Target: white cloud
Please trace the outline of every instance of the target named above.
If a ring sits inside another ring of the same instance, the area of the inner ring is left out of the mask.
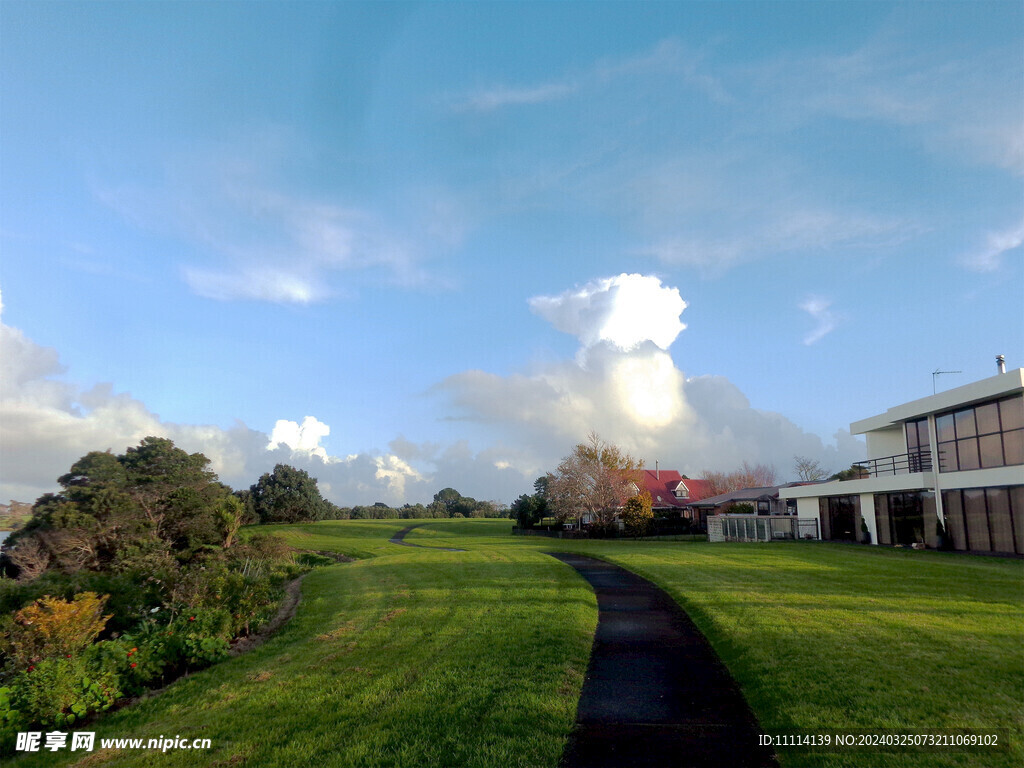
[[[644,286],[654,313],[644,331],[602,332],[620,308],[613,294],[618,278],[598,280],[540,303],[541,312],[533,299],[530,306],[557,327],[580,338],[581,350],[574,360],[552,363],[531,374],[497,375],[476,370],[453,375],[437,386],[464,420],[487,424],[489,433],[499,429],[529,456],[531,466],[550,470],[571,447],[593,430],[651,464],[656,460],[696,477],[705,469],[732,469],[744,461],[774,463],[783,475],[790,470],[793,455],[811,456],[828,467],[842,468],[863,457],[863,445],[842,431],[829,446],[818,436],[804,431],[781,414],[755,409],[735,386],[720,376],[685,377],[668,352],[652,343],[655,336],[668,346],[679,331],[668,324],[685,306],[676,289],[663,286],[656,279],[627,276],[629,284]]]
[[[832,302],[821,297],[812,296],[800,303],[799,308],[807,313],[818,323],[803,339],[804,345],[812,345],[823,338],[829,333],[835,329],[837,320],[831,309]]]
[[[339,274],[367,273],[389,282],[410,286],[432,282],[423,265],[427,248],[448,248],[461,230],[455,219],[457,211],[448,205],[443,231],[438,229],[433,209],[426,210],[418,223],[396,226],[370,211],[347,206],[340,202],[292,193],[273,179],[274,159],[281,151],[271,146],[262,157],[246,162],[235,160],[231,150],[224,150],[218,159],[201,162],[182,160],[167,172],[162,187],[106,186],[96,190],[97,198],[140,228],[157,231],[186,241],[199,256],[180,267],[183,279],[198,296],[222,301],[245,300],[300,304],[318,303],[336,294],[334,284]],[[429,199],[445,198],[439,193]]]
[[[465,98],[459,105],[459,109],[486,112],[509,106],[525,105],[549,102],[563,98],[574,92],[574,87],[567,83],[557,82],[517,88],[500,85],[477,91]]]
[[[266,450],[273,450],[281,446],[285,446],[296,452],[304,452],[312,456],[316,456],[328,462],[328,455],[325,448],[320,445],[321,440],[330,434],[330,427],[312,416],[306,416],[301,424],[294,421],[280,420],[276,422],[269,439]]]
[[[986,236],[986,242],[983,247],[961,258],[961,264],[972,271],[983,272],[992,272],[998,270],[1002,265],[1005,256],[1018,250],[1024,242],[1024,219],[1017,226],[1007,230],[991,233]]]
[[[719,103],[730,103],[732,99],[720,80],[705,69],[705,51],[690,48],[676,38],[669,38],[660,41],[652,48],[632,56],[599,61],[583,71],[567,74],[557,79],[533,85],[517,86],[497,84],[474,91],[454,102],[456,110],[486,112],[511,106],[528,105],[553,102],[587,90],[606,89],[612,80],[634,84],[655,77],[669,78],[674,87],[682,86],[702,94],[712,101]]]
[[[555,328],[578,337],[585,348],[589,348],[600,342],[608,342],[623,351],[632,350],[644,342],[651,341],[662,349],[667,349],[686,326],[678,318],[687,306],[676,288],[663,287],[659,278],[635,274],[621,274],[616,277],[600,279],[554,296],[541,296],[528,300],[531,310],[551,323]]]
[[[415,501],[429,502],[435,491],[449,485],[478,498],[511,500],[527,489],[540,468],[521,452],[496,446],[476,454],[463,444],[446,447],[397,439],[388,452],[332,456],[321,443],[331,432],[329,425],[310,415],[300,422],[279,419],[269,435],[239,423],[227,429],[214,425],[188,425],[162,421],[141,402],[105,383],[86,389],[59,378],[65,372],[56,350],[35,344],[19,330],[0,322],[0,500],[33,501],[44,493],[58,490],[57,480],[77,459],[91,451],[108,449],[120,454],[149,435],[171,438],[181,449],[206,455],[222,481],[237,489],[247,487],[278,463],[288,463],[317,477],[324,495],[340,505],[370,504],[379,501],[395,505]]]

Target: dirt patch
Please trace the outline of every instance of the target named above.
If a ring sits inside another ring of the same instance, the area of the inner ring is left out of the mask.
[[[239,639],[232,644],[229,654],[234,657],[251,650],[261,645],[284,625],[294,617],[301,599],[301,583],[308,573],[303,575],[286,584],[283,599],[275,616],[255,633]]]
[[[116,751],[111,749],[102,749],[86,756],[73,764],[73,768],[89,768],[101,765],[107,762],[115,757]]]
[[[378,622],[378,627],[387,624],[395,618],[407,612],[407,608],[402,607],[396,608],[390,611],[381,618]]]
[[[248,679],[255,682],[264,682],[271,679],[273,676],[273,672],[267,670],[263,670],[258,673],[249,674]]]
[[[350,642],[340,650],[324,657],[322,661],[331,661],[354,651],[358,644],[354,641]]]
[[[327,633],[320,634],[315,638],[319,641],[331,641],[336,640],[353,631],[355,624],[350,621],[343,624]]]

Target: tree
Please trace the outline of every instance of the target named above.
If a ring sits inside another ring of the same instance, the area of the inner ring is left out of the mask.
[[[769,465],[759,464],[751,466],[747,461],[739,468],[729,473],[706,471],[702,474],[707,488],[707,496],[713,496],[746,488],[770,487],[775,485],[777,481],[776,469]]]
[[[265,473],[250,489],[253,507],[261,523],[289,523],[315,521],[323,519],[327,516],[329,509],[318,488],[316,478],[311,478],[307,472],[284,464],[277,464],[272,473]]]
[[[640,470],[642,463],[612,444],[608,443],[592,431],[586,443],[577,444],[571,454],[563,459],[557,470],[547,482],[549,504],[556,518],[562,521],[588,513],[598,528],[610,528],[620,507],[631,494],[631,485],[641,483]]]
[[[622,508],[621,516],[628,532],[637,537],[643,536],[653,517],[651,494],[646,490],[627,499]]]
[[[849,468],[836,473],[830,476],[828,480],[837,480],[842,481],[868,478],[870,476],[868,470],[862,466],[853,463]]]
[[[462,495],[453,488],[449,487],[436,492],[433,498],[433,502],[442,505],[445,509],[447,517],[451,517],[457,511],[463,511],[456,507],[462,499]]]
[[[794,468],[798,481],[811,482],[823,480],[828,476],[828,470],[824,469],[817,460],[801,456],[794,456]]]
[[[122,455],[96,451],[88,453],[73,464],[69,472],[57,479],[63,489],[57,494],[45,494],[34,503],[32,519],[9,540],[10,560],[19,570],[19,578],[32,579],[47,570],[71,575],[81,572],[113,572],[121,574],[144,574],[155,579],[160,569],[172,569],[201,550],[230,543],[237,527],[223,515],[231,493],[209,468],[209,461],[202,453],[188,454],[166,438],[148,437]]]

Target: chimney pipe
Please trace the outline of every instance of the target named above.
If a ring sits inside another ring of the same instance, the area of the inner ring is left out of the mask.
[[[1001,354],[996,356],[997,367],[1000,374],[1005,373],[1005,356]]]
[[[658,460],[656,460],[656,480],[660,480],[660,473],[659,464]]]

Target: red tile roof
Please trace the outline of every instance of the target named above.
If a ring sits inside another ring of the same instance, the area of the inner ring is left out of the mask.
[[[643,487],[651,494],[653,508],[681,508],[693,502],[704,498],[707,490],[706,481],[697,479],[684,479],[678,471],[672,470],[652,470],[644,469],[643,474]],[[681,482],[685,486],[686,492],[682,498],[677,498],[674,493]]]

